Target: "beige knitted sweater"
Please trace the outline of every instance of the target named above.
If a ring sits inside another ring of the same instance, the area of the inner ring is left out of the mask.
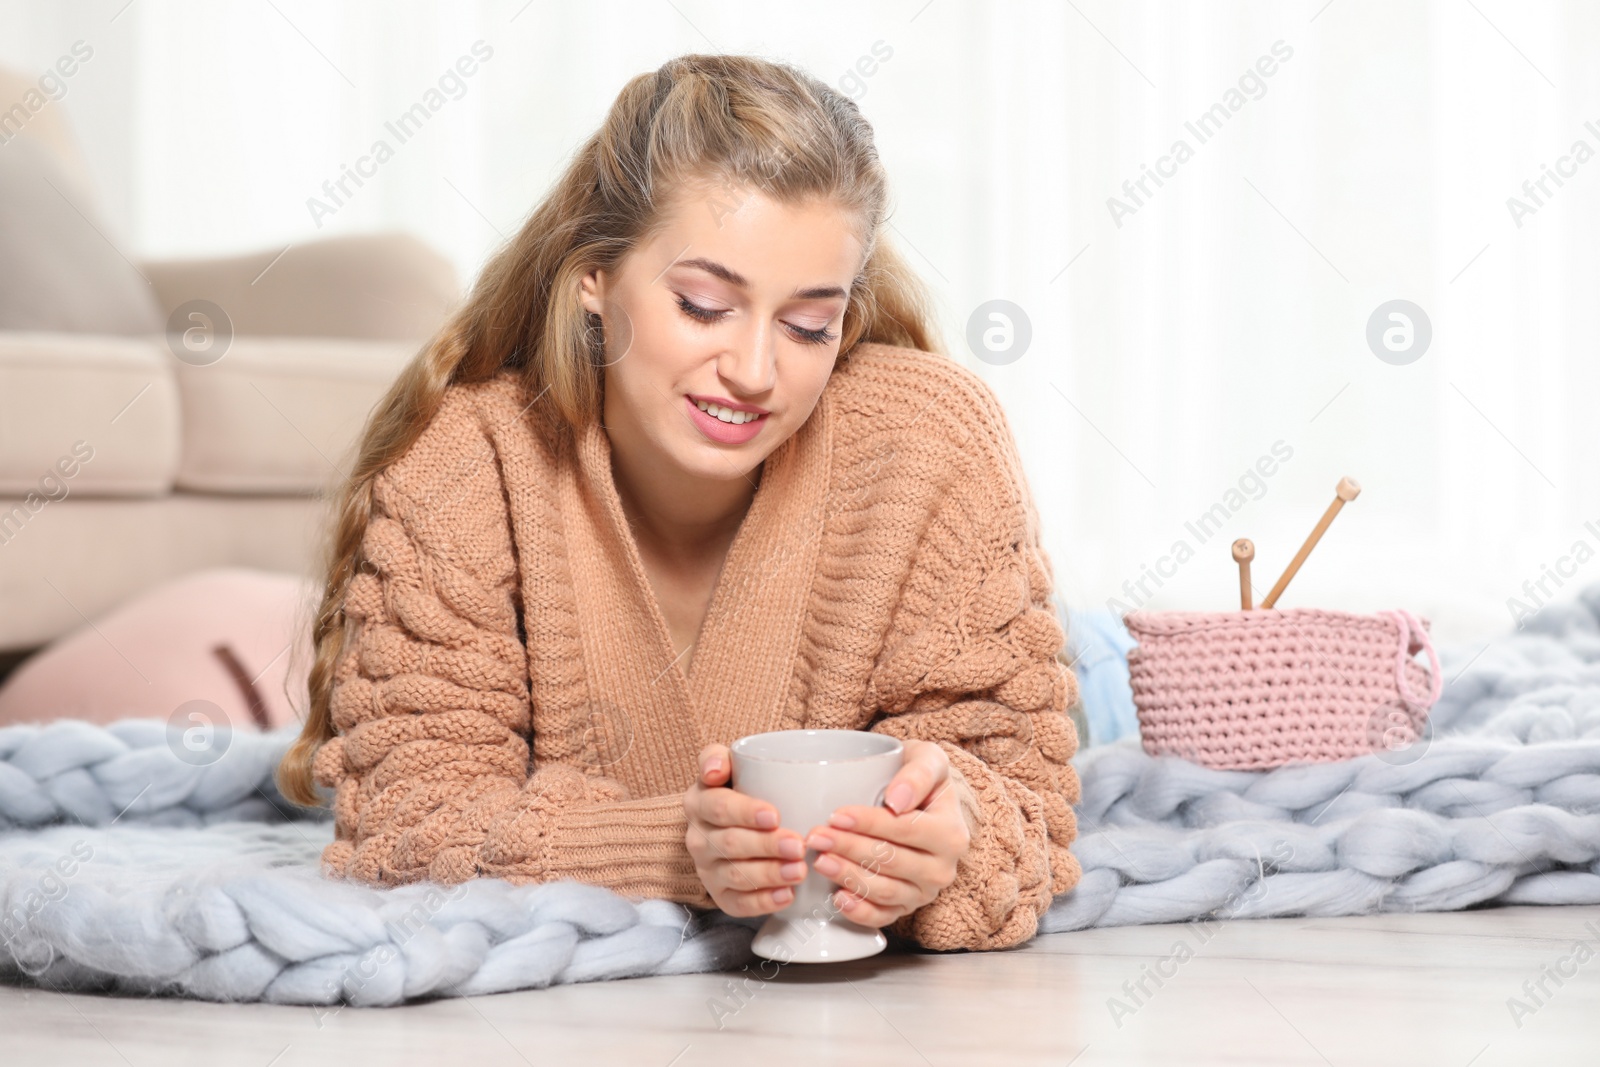
[[[1003,410],[984,381],[950,358],[868,343],[841,359],[808,421],[765,460],[751,507],[732,542],[686,676],[641,563],[612,479],[608,436],[597,422],[574,436],[507,369],[489,382],[454,386],[415,445],[377,476],[361,565],[344,607],[356,627],[337,667],[330,709],[337,733],[315,755],[315,782],[334,789],[335,839],[323,852],[324,873],[376,885],[498,877],[518,884],[572,878],[625,893],[714,908],[687,851],[684,801],[702,745],[790,727],[860,729],[939,742],[976,802],[978,831],[952,885],[889,929],[929,949],[1008,947],[1030,938],[1051,897],[1075,886],[1082,870],[1067,846],[1075,839],[1074,676],[1057,656],[1066,638],[1051,603],[1052,570],[1038,538],[1038,518]]]

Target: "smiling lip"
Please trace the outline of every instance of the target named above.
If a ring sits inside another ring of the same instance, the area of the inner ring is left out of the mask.
[[[739,403],[719,396],[686,394],[693,403],[703,402],[732,410],[741,411],[762,415],[771,414],[768,410],[754,405]]]
[[[685,399],[691,419],[704,436],[718,443],[732,445],[747,443],[759,434],[768,419],[764,416],[738,425],[723,422],[710,414],[700,410],[693,397],[686,394]]]

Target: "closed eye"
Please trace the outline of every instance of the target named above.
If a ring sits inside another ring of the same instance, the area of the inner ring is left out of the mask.
[[[677,299],[678,306],[690,317],[704,324],[712,324],[728,313],[726,310],[706,308],[694,303],[680,294]],[[836,339],[836,334],[826,328],[818,329],[808,329],[786,322],[785,325],[801,343],[823,345]]]

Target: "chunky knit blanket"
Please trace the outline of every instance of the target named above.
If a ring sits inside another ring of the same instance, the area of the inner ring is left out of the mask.
[[[0,728],[0,978],[58,988],[317,1005],[380,1005],[617,977],[733,969],[753,965],[748,943],[759,921],[657,900],[637,901],[571,880],[524,887],[484,878],[448,888],[421,882],[384,890],[322,878],[316,863],[333,830],[325,812],[297,809],[276,792],[271,773],[293,733],[236,734],[220,761],[194,766],[174,751],[164,722],[129,719],[104,728],[75,720]],[[1424,740],[1409,749],[1261,772],[1215,772],[1172,757],[1150,758],[1132,737],[1079,750],[1082,882],[1057,898],[1039,925],[1042,933],[1112,925],[1225,918],[1461,909],[1472,905],[1600,903],[1600,587],[1597,583],[1573,603],[1547,606],[1516,634],[1440,649],[1447,683]]]

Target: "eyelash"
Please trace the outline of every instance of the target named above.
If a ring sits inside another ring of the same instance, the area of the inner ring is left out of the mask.
[[[700,307],[681,295],[677,299],[678,306],[693,319],[704,324],[709,324],[717,320],[725,312]],[[833,341],[837,335],[826,329],[810,330],[785,323],[796,334],[801,343],[822,345]]]

